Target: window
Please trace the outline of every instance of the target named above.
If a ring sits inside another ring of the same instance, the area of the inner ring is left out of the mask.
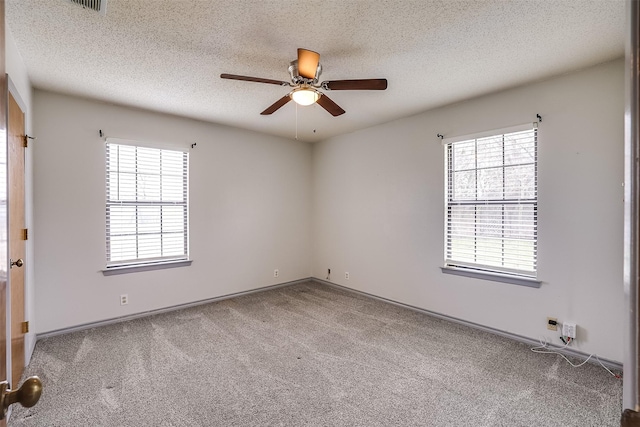
[[[456,140],[445,140],[446,164],[445,266],[479,273],[483,272],[535,279],[537,268],[537,126],[530,124],[524,127]]]
[[[188,260],[188,152],[151,148],[107,142],[106,147],[106,240],[107,268],[114,267],[149,265],[173,261]]]

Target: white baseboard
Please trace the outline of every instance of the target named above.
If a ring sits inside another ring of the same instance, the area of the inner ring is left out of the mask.
[[[467,326],[524,343],[536,347],[540,345],[539,340],[516,334],[457,318],[417,307],[374,295],[369,293],[357,290],[325,280],[317,278],[311,278],[312,281],[330,286],[395,305],[425,314],[434,317]],[[591,355],[577,350],[549,343],[547,345],[550,350],[560,353],[566,356],[579,358],[585,360]],[[623,370],[623,363],[600,357],[599,360],[610,369]],[[588,361],[595,364],[599,363],[595,358],[592,358]]]
[[[25,365],[26,367],[29,363],[31,359],[36,344],[37,338],[36,334],[32,333],[29,333],[25,335]]]
[[[232,298],[275,289],[301,283],[307,282],[313,280],[310,278],[297,280],[283,283],[225,295],[178,305],[137,313],[128,315],[79,325],[46,332],[37,334],[34,344],[38,340],[97,327],[110,325],[150,316],[158,314],[170,312]]]
[[[236,297],[276,289],[310,281],[326,285],[371,298],[438,318],[460,324],[521,342],[533,346],[537,346],[541,343],[535,339],[464,320],[381,297],[365,292],[346,287],[329,281],[313,277],[307,278],[259,288],[179,305],[129,315],[70,327],[38,334],[35,339],[31,339],[31,344],[27,347],[29,355],[27,360],[30,360],[36,341],[55,336],[118,323],[149,316],[197,306]],[[551,349],[567,356],[584,359],[588,358],[589,354],[570,348],[564,348],[555,344],[547,344]],[[619,362],[600,357],[601,363],[611,369],[622,370],[624,366]],[[597,363],[592,357],[588,362]]]

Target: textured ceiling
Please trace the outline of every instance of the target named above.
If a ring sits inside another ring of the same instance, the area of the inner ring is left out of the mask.
[[[434,1],[384,0],[235,0],[108,0],[106,16],[78,6],[67,0],[6,0],[6,20],[23,58],[34,87],[205,120],[292,138],[298,133],[299,140],[316,141],[440,106],[621,57],[624,53],[625,3],[621,0]],[[334,91],[328,95],[347,112],[334,118],[318,105],[299,107],[289,103],[269,117],[259,113],[288,92],[288,88],[272,85],[219,79],[221,72],[289,81],[288,66],[299,46],[320,52],[323,72],[320,80],[371,78],[388,78],[389,84],[387,91]]]

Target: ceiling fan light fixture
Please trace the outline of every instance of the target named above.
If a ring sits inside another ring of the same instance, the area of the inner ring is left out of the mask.
[[[334,117],[342,115],[346,112],[329,97],[317,89],[332,91],[351,90],[387,90],[387,79],[362,79],[348,80],[318,81],[322,68],[319,61],[321,54],[307,49],[298,48],[298,58],[290,63],[288,70],[291,77],[291,82],[247,76],[222,73],[219,77],[226,79],[264,83],[293,88],[290,92],[279,99],[259,114],[264,115],[271,115],[292,100],[298,105],[307,106],[316,103]],[[95,0],[69,0],[73,1],[97,1]]]
[[[294,102],[302,106],[307,106],[317,102],[320,96],[319,92],[312,88],[306,87],[302,87],[293,90],[290,95]]]

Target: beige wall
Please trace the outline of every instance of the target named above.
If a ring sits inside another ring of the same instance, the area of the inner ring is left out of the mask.
[[[331,281],[362,291],[443,314],[534,339],[545,337],[560,345],[558,334],[546,330],[546,316],[578,324],[577,349],[621,362],[624,316],[622,273],[623,241],[623,155],[624,76],[623,61],[619,60],[546,81],[486,96],[331,139],[315,145],[313,153],[314,276],[325,279],[327,267],[332,271]],[[544,117],[539,129],[539,278],[543,283],[539,289],[442,274],[444,231],[444,149],[436,135],[458,136],[535,121],[537,113]]]
[[[325,279],[327,267],[332,269],[331,281],[359,290],[479,324],[531,338],[545,337],[559,344],[558,336],[545,328],[547,315],[578,323],[577,349],[622,361],[623,293],[622,285],[623,61],[619,60],[557,78],[464,102],[332,139],[312,145],[220,126],[39,91],[34,92],[37,144],[34,149],[35,183],[36,332],[44,332],[311,276]],[[543,286],[538,289],[442,274],[439,268],[443,263],[444,152],[436,133],[455,136],[531,122],[537,113],[543,115],[539,136],[539,276]],[[104,266],[104,151],[98,128],[113,137],[145,140],[198,142],[191,158],[191,267],[107,277],[99,272]],[[130,305],[120,307],[118,295],[129,293]],[[281,277],[273,279],[273,268],[279,268]]]
[[[34,97],[35,129],[38,139],[34,149],[35,225],[34,235],[36,264],[35,312],[34,330],[39,333],[200,300],[308,277],[311,269],[310,232],[311,147],[303,143],[232,128],[138,110],[36,90]],[[105,142],[97,135],[100,129],[109,137],[164,143],[197,144],[190,152],[190,249],[193,265],[185,267],[104,277],[101,271],[105,266]],[[129,294],[129,305],[119,306],[119,294]],[[281,275],[277,279],[272,276],[276,267]]]

